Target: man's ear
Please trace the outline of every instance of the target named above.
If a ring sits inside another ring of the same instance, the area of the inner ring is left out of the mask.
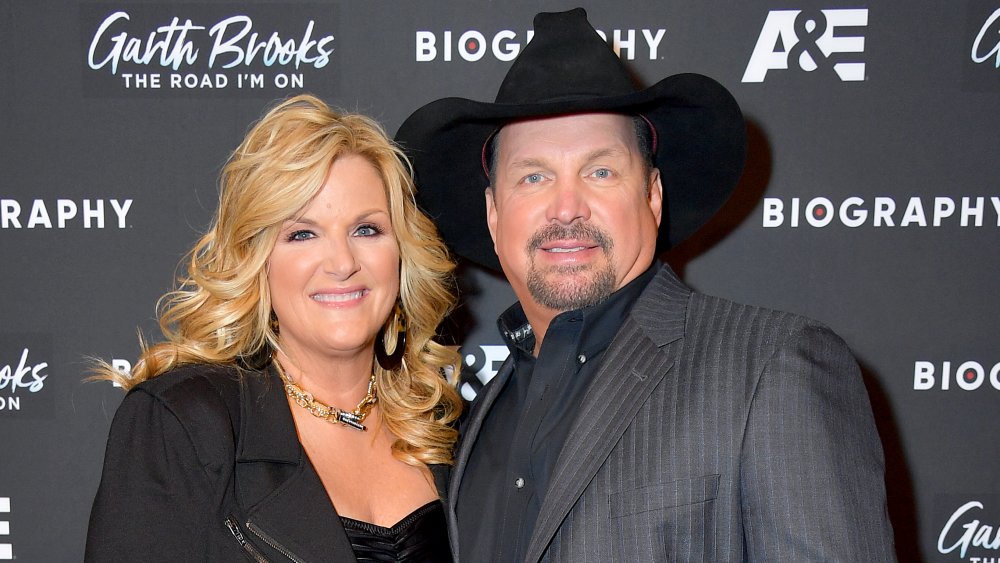
[[[654,168],[650,170],[649,183],[649,188],[647,196],[648,203],[654,216],[657,227],[660,226],[663,209],[662,203],[663,197],[663,191],[659,169]]]
[[[489,231],[494,243],[494,250],[496,250],[496,232],[497,218],[496,203],[494,197],[495,196],[493,187],[487,187],[484,192],[485,199],[487,223]]]

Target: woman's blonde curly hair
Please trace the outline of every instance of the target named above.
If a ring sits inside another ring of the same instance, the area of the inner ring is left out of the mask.
[[[261,357],[278,347],[278,337],[270,324],[272,312],[267,280],[267,263],[283,222],[299,213],[322,188],[334,159],[348,153],[365,157],[379,173],[386,189],[391,220],[400,251],[400,301],[406,324],[406,347],[401,368],[389,372],[374,363],[382,420],[398,439],[393,445],[394,456],[411,465],[449,463],[457,433],[451,425],[461,412],[461,398],[443,374],[457,371],[458,353],[434,341],[437,328],[454,304],[453,263],[432,222],[416,207],[409,163],[376,122],[362,115],[337,113],[314,96],[300,95],[281,102],[256,123],[229,159],[221,174],[219,207],[210,228],[187,256],[187,275],[178,279],[179,287],[163,296],[157,304],[159,323],[166,340],[147,347],[145,343],[130,376],[125,376],[104,362],[96,368],[96,378],[112,380],[127,389],[181,365],[203,363],[241,366],[246,358]],[[388,322],[383,336],[387,349],[395,347],[396,335]]]

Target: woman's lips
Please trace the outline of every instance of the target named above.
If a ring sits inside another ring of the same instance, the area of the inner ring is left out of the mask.
[[[357,289],[355,290],[348,290],[324,291],[313,293],[310,297],[315,301],[322,303],[346,303],[358,300],[368,294],[369,289]]]

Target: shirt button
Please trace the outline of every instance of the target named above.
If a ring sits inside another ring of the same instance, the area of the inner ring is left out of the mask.
[[[515,479],[514,484],[517,489],[519,489],[523,488],[525,484],[525,480],[523,478],[519,477]]]
[[[585,355],[581,354],[577,357],[577,359],[580,364],[584,364],[587,360],[587,358]]]

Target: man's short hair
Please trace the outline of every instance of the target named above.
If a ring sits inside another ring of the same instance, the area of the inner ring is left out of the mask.
[[[646,168],[646,176],[654,166],[652,139],[650,128],[650,124],[642,117],[638,115],[630,115],[633,124],[637,145],[639,149],[642,160]],[[488,142],[489,144],[486,151],[488,158],[489,187],[492,189],[496,183],[496,165],[499,155],[499,146],[498,139],[500,130],[498,129],[490,138]]]

